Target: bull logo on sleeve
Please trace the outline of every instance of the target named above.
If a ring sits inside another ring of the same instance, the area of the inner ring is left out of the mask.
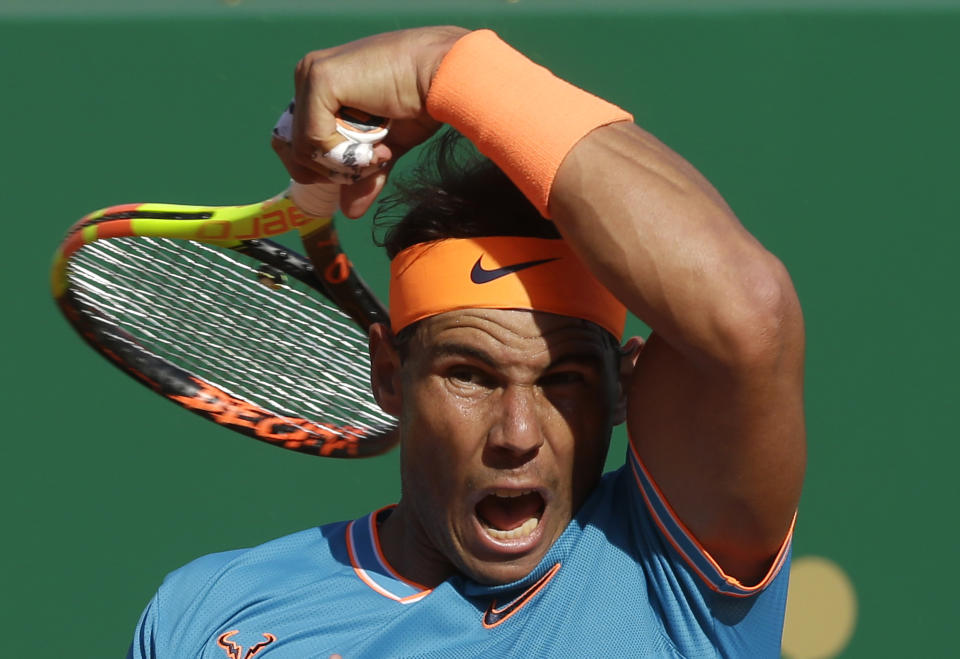
[[[233,630],[223,634],[218,637],[217,642],[218,646],[224,650],[229,659],[251,659],[257,655],[260,651],[277,640],[273,634],[265,633],[261,633],[265,640],[259,642],[252,646],[244,652],[244,647],[232,641],[231,638],[235,635],[239,633],[239,630]]]

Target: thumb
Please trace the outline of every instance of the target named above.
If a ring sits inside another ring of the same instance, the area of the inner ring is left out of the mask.
[[[367,212],[384,187],[388,176],[388,169],[377,174],[363,179],[352,185],[344,186],[341,190],[340,207],[343,214],[352,219],[357,219]]]

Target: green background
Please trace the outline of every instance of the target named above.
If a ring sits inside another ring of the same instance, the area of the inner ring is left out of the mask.
[[[397,497],[396,453],[365,461],[325,461],[274,449],[213,426],[134,386],[72,334],[48,297],[49,258],[69,224],[94,207],[136,201],[225,204],[257,201],[281,189],[287,179],[268,147],[269,129],[291,95],[291,69],[304,52],[376,32],[430,22],[490,28],[558,74],[634,111],[638,121],[694,163],[722,192],[748,228],[788,265],[804,305],[809,335],[807,389],[810,459],[794,554],[828,556],[851,577],[860,603],[857,629],[844,657],[944,656],[950,654],[960,583],[948,563],[956,557],[957,450],[957,289],[960,9],[952,2],[763,3],[651,2],[243,2],[7,2],[0,2],[1,183],[7,247],[1,261],[6,285],[3,350],[5,435],[2,445],[3,569],[0,602],[5,654],[18,657],[123,656],[140,611],[166,572],[203,553],[250,545],[309,526],[360,515]],[[369,245],[369,223],[362,221],[341,226],[348,251],[377,291],[385,293],[385,258]],[[625,445],[620,434],[612,455],[620,463]]]

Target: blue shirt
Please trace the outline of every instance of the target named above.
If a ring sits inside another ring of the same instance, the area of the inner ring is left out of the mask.
[[[504,657],[620,656],[643,657],[778,657],[786,597],[790,536],[761,583],[748,587],[725,575],[675,517],[633,451],[629,449],[627,465],[603,479],[535,570],[520,582],[488,587],[455,575],[431,590],[407,581],[393,570],[380,551],[376,521],[389,507],[350,522],[340,522],[296,533],[252,548],[202,557],[168,576],[141,617],[129,656],[135,658],[190,658],[268,659],[320,657]]]

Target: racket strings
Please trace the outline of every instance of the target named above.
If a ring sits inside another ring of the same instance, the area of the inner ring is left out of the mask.
[[[94,242],[75,253],[68,272],[77,297],[105,315],[94,319],[109,333],[114,327],[132,336],[142,348],[224,389],[233,396],[273,411],[346,425],[380,429],[395,422],[377,406],[370,391],[366,336],[340,311],[307,286],[290,277],[275,289],[260,282],[259,262],[242,254],[198,243],[146,238],[121,238]]]

